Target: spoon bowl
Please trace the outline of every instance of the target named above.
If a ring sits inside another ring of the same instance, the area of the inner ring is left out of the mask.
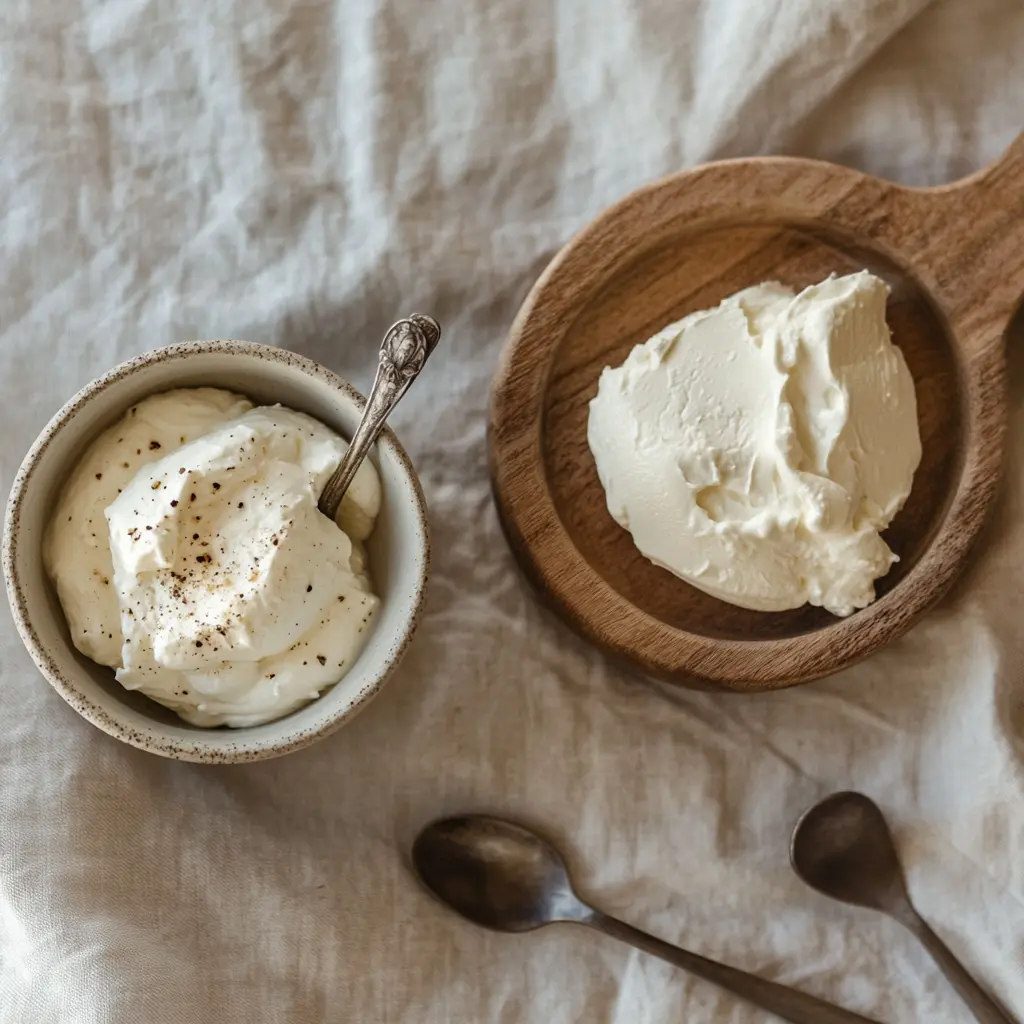
[[[526,932],[559,920],[581,920],[579,900],[574,896],[564,861],[558,851],[543,838],[512,822],[485,816],[461,816],[438,821],[423,831],[413,845],[412,858],[418,875],[427,888],[464,917],[488,929],[506,932]]]
[[[867,797],[855,792],[844,792],[833,795],[809,810],[796,826],[791,843],[791,862],[798,875],[809,885],[824,894],[847,903],[884,911],[898,905],[907,898],[903,872],[889,827],[877,805]]]

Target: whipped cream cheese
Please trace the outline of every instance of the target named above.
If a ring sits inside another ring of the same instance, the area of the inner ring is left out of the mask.
[[[256,408],[245,398],[216,388],[178,389],[143,400],[90,446],[65,489],[44,540],[44,562],[56,586],[75,646],[94,661],[113,667],[122,686],[143,692],[197,726],[248,726],[280,718],[338,681],[352,665],[366,639],[378,600],[371,592],[362,542],[370,535],[381,504],[380,483],[372,463],[364,460],[334,524],[317,510],[317,497],[346,450],[346,442],[310,416],[277,406]]]
[[[646,557],[710,594],[745,608],[772,611],[813,603],[843,617],[875,600],[874,583],[898,559],[880,536],[907,499],[921,455],[914,384],[901,352],[892,344],[885,317],[888,288],[882,280],[866,271],[823,281],[798,293],[778,283],[765,283],[734,294],[712,310],[695,313],[668,326],[631,352],[621,367],[604,369],[589,412],[588,439],[610,512]]]

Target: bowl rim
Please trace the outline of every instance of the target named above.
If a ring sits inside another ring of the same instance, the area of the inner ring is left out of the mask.
[[[283,348],[236,339],[213,339],[182,342],[152,350],[125,360],[82,387],[51,417],[26,453],[14,477],[6,507],[0,556],[10,608],[18,634],[37,668],[59,695],[81,716],[107,734],[144,751],[177,760],[213,764],[250,762],[282,756],[303,748],[332,733],[356,715],[379,693],[406,651],[420,619],[424,605],[431,555],[426,500],[412,461],[390,427],[385,426],[375,443],[395,459],[410,487],[415,517],[415,537],[421,550],[421,564],[403,629],[392,638],[385,661],[357,696],[306,728],[276,736],[250,737],[255,727],[197,731],[195,740],[166,736],[160,723],[142,727],[119,720],[66,677],[47,650],[28,614],[24,586],[18,566],[21,508],[45,450],[85,406],[109,386],[155,364],[208,354],[252,356],[301,370],[306,375],[327,384],[361,411],[367,401],[347,380],[308,357]],[[269,724],[286,723],[286,717]],[[321,697],[306,706],[315,706]]]

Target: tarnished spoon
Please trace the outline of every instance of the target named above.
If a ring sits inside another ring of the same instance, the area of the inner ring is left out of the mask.
[[[470,815],[440,820],[424,828],[412,848],[412,862],[423,884],[444,903],[474,923],[493,930],[522,933],[559,921],[586,925],[691,972],[794,1024],[865,1024],[869,1019],[782,985],[774,983],[673,946],[585,904],[574,892],[563,857],[550,843],[522,826],[492,816]]]
[[[890,830],[879,807],[866,796],[855,792],[841,792],[826,799],[809,810],[797,824],[791,842],[791,861],[796,872],[808,885],[837,900],[882,911],[903,925],[920,940],[945,976],[981,1024],[1016,1024],[1013,1020],[979,985],[915,909],[909,897],[902,868]]]
[[[382,429],[387,418],[420,372],[440,339],[440,327],[432,317],[424,314],[415,314],[396,323],[386,333],[380,349],[378,369],[360,421],[342,461],[325,486],[318,503],[321,512],[333,520],[358,468]]]

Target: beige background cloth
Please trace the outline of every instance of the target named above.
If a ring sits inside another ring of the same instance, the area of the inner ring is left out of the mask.
[[[0,10],[0,430],[4,489],[37,431],[69,394],[117,361],[149,348],[194,337],[243,337],[295,348],[367,385],[381,332],[398,315],[422,308],[446,324],[444,345],[395,418],[429,494],[436,558],[427,613],[406,662],[376,702],[339,735],[282,761],[224,769],[175,764],[125,748],[80,720],[35,672],[6,615],[0,616],[0,1012],[1,1024],[249,1024],[253,1022],[757,1023],[767,1016],[657,961],[567,926],[527,938],[482,933],[427,900],[410,878],[403,856],[417,827],[437,815],[471,808],[510,812],[547,826],[569,848],[584,888],[609,909],[669,939],[888,1021],[965,1022],[970,1018],[909,936],[880,916],[834,905],[801,886],[786,863],[790,828],[802,809],[831,790],[855,786],[877,797],[895,823],[919,908],[1016,1013],[1024,1016],[1024,628],[1024,330],[1011,357],[1015,406],[1008,483],[974,568],[945,603],[901,642],[851,672],[795,691],[745,698],[665,691],[612,667],[539,611],[514,573],[488,496],[484,428],[489,378],[516,305],[556,246],[609,203],[654,177],[711,158],[773,151],[830,158],[910,183],[940,183],[985,164],[1024,126],[1024,6],[1017,0],[418,0],[209,0],[6,0]]]

